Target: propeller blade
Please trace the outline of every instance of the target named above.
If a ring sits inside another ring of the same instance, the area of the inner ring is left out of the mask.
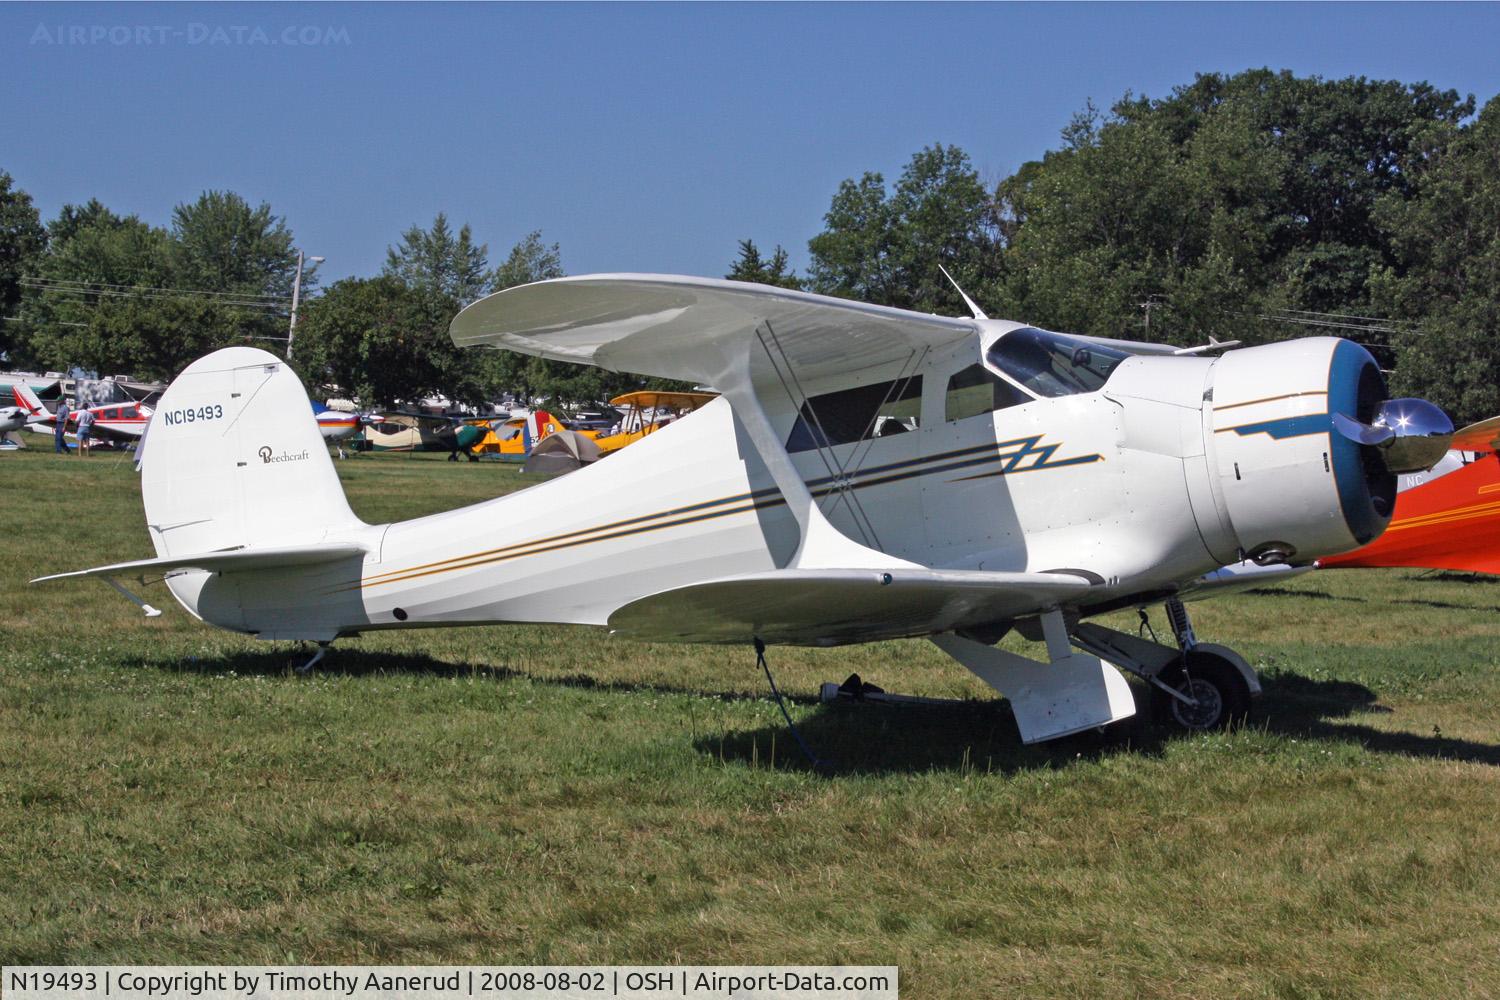
[[[1500,415],[1468,425],[1454,434],[1450,447],[1457,450],[1475,452],[1486,452],[1500,450]]]
[[[1342,414],[1334,413],[1333,418],[1334,428],[1343,436],[1360,444],[1370,446],[1379,446],[1392,440],[1396,433],[1387,427],[1366,425]]]

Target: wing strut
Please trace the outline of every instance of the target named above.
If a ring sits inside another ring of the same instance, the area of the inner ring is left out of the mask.
[[[735,418],[745,430],[783,496],[801,531],[799,546],[787,568],[922,568],[917,564],[882,553],[847,537],[827,520],[792,461],[761,403],[750,370],[751,354],[749,343],[726,358],[723,371],[714,381],[730,403]]]
[[[794,411],[807,414],[813,424],[815,449],[827,472],[836,498],[829,511],[841,501],[847,506],[865,545],[884,551],[884,547],[872,522],[853,489],[851,478],[859,472],[873,445],[873,433],[880,412],[898,392],[904,392],[931,348],[924,346],[920,354],[914,349],[910,351],[863,431],[861,438],[844,463],[838,460],[819,416],[780,342],[770,321],[766,320],[754,332]]]

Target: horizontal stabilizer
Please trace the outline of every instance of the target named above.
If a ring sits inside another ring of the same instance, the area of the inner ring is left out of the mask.
[[[351,544],[316,544],[290,547],[239,548],[121,563],[36,578],[31,583],[78,577],[130,577],[176,570],[191,569],[209,572],[236,572],[331,562],[342,559],[363,557],[367,550],[363,546]]]
[[[1067,574],[932,570],[894,567],[890,569],[786,569],[726,578],[656,593],[623,606],[611,615],[608,624],[614,633],[636,639],[679,642],[748,643],[755,637],[772,644],[831,645],[924,635],[1029,616],[1085,593],[1092,586],[1086,578]]]

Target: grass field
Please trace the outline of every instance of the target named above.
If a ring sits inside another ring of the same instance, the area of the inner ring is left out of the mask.
[[[0,960],[6,963],[353,962],[899,964],[904,997],[1500,997],[1500,581],[1414,572],[1315,573],[1280,590],[1193,605],[1199,636],[1239,648],[1263,673],[1267,690],[1251,729],[1184,738],[1140,722],[1038,748],[1019,748],[1008,708],[923,641],[821,651],[771,649],[771,664],[809,743],[834,762],[833,774],[814,773],[800,758],[748,650],[627,644],[584,629],[525,627],[387,633],[341,643],[313,677],[289,673],[296,646],[262,644],[196,623],[157,586],[146,596],[168,611],[152,621],[96,581],[27,587],[29,576],[151,555],[131,464],[104,452],[85,462],[33,448],[0,461]],[[339,463],[354,509],[369,521],[415,516],[526,486],[513,468],[385,456]],[[854,670],[894,691],[975,699],[955,708],[819,707],[815,688]]]

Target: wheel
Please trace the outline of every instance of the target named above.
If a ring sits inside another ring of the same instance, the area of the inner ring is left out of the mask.
[[[1234,663],[1216,654],[1195,649],[1186,656],[1186,678],[1180,665],[1163,672],[1160,678],[1164,683],[1191,696],[1197,701],[1196,705],[1187,704],[1152,685],[1152,708],[1156,720],[1192,731],[1204,731],[1223,728],[1243,722],[1248,716],[1251,703],[1250,688]]]

